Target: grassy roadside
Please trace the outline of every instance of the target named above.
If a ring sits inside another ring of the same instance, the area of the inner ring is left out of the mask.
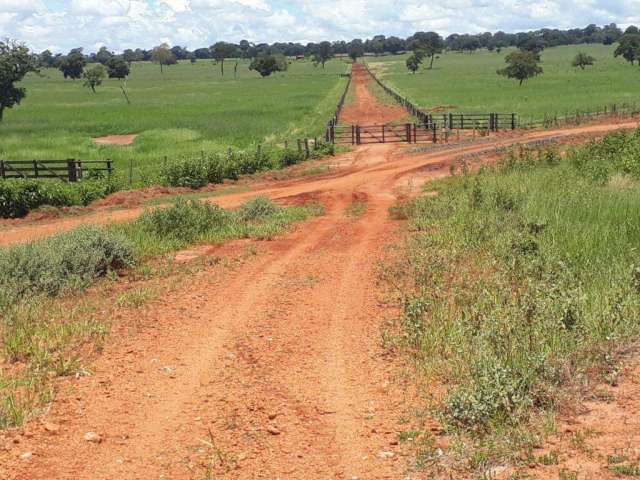
[[[179,198],[172,207],[149,209],[135,222],[105,227],[84,226],[75,230],[29,244],[0,249],[0,423],[0,429],[20,425],[53,397],[51,378],[84,373],[82,363],[100,348],[109,330],[109,310],[102,295],[90,296],[81,293],[89,287],[99,288],[105,282],[118,282],[118,273],[126,271],[147,278],[167,274],[167,268],[155,268],[159,258],[190,245],[201,243],[216,243],[239,238],[268,239],[283,232],[292,224],[322,213],[322,206],[311,204],[282,208],[262,196],[249,201],[236,210],[226,210],[214,205]],[[155,290],[143,287],[111,299],[111,303],[119,307],[136,308],[155,297]],[[171,259],[159,262],[172,264]]]
[[[585,393],[601,382],[616,383],[621,358],[632,348],[640,332],[640,260],[637,249],[640,238],[640,132],[629,134],[617,133],[561,156],[553,147],[541,150],[515,149],[496,166],[471,176],[466,173],[428,185],[439,193],[397,208],[394,213],[408,218],[415,232],[407,243],[405,260],[388,272],[391,282],[402,286],[404,314],[398,323],[395,340],[409,353],[420,381],[431,386],[427,403],[451,440],[451,448],[440,457],[432,441],[420,452],[416,465],[438,472],[464,471],[487,476],[493,467],[507,464],[523,466],[533,461],[533,448],[554,429],[555,414],[575,408]]]

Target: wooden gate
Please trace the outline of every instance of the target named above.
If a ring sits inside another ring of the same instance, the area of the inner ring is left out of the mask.
[[[437,129],[435,124],[424,124],[409,123],[405,124],[358,125],[352,125],[340,124],[332,126],[329,133],[331,141],[337,144],[349,144],[353,145],[383,143],[408,143],[437,142]]]

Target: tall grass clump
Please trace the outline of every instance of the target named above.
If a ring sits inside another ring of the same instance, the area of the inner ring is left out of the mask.
[[[86,287],[98,277],[106,275],[109,271],[132,265],[134,260],[132,244],[126,238],[100,227],[83,226],[71,232],[64,233],[39,241],[24,245],[20,245],[0,250],[0,304],[30,296],[45,295],[54,296],[68,290]]]
[[[398,274],[407,275],[414,287],[405,298],[401,325],[402,337],[424,377],[448,386],[446,396],[435,401],[436,411],[449,432],[484,466],[521,458],[519,449],[531,448],[541,430],[538,419],[573,404],[593,381],[614,381],[620,356],[633,344],[640,332],[640,261],[637,246],[640,242],[640,184],[632,154],[640,145],[640,134],[616,134],[571,152],[565,158],[551,146],[540,150],[516,149],[497,166],[473,176],[463,175],[437,182],[438,195],[421,198],[405,209],[417,233],[408,242],[409,269]],[[618,175],[630,175],[623,188],[610,180]],[[595,170],[608,172],[593,176]]]
[[[62,207],[75,206],[85,206],[121,189],[122,185],[110,178],[93,179],[75,183],[71,183],[49,180],[8,180],[0,181],[0,218],[17,218],[25,216],[30,211],[42,206]]]
[[[222,183],[226,180],[237,180],[240,175],[247,175],[275,169],[281,169],[302,162],[307,158],[305,151],[275,148],[267,149],[256,148],[255,151],[245,150],[222,153],[207,153],[203,152],[199,155],[184,157],[167,163],[161,168],[160,177],[162,184],[174,187],[186,187],[196,189],[211,183]],[[334,145],[330,143],[320,143],[315,147],[309,150],[309,158],[319,158],[326,155],[334,155]]]

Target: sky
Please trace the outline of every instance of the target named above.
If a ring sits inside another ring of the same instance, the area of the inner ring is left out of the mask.
[[[511,32],[544,28],[564,28],[583,27],[591,23],[602,25],[614,22],[622,26],[640,23],[640,0],[450,0],[434,3],[412,0],[179,0],[0,0],[0,39],[10,38],[22,41],[37,52],[47,49],[57,52],[65,52],[72,48],[84,47],[86,51],[94,51],[103,46],[119,52],[127,48],[149,48],[164,42],[193,49],[209,45],[220,40],[236,42],[245,39],[254,42],[292,41],[306,43],[311,41],[365,39],[377,34],[406,37],[417,31],[435,30],[444,35],[452,33],[476,33],[501,30]]]

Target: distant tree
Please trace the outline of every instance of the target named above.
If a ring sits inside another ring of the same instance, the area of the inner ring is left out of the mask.
[[[109,78],[114,78],[123,79],[127,77],[130,73],[130,69],[129,65],[125,59],[122,57],[113,56],[108,62],[106,66]]]
[[[175,56],[169,48],[168,44],[164,43],[152,49],[151,60],[155,63],[159,63],[161,70],[161,75],[163,72],[163,66],[176,64],[177,60]]]
[[[211,52],[210,48],[198,48],[193,52],[196,58],[199,59],[210,59],[211,57]]]
[[[429,70],[433,68],[435,56],[441,53],[444,47],[444,42],[441,36],[434,32],[417,32],[407,41],[409,48],[413,50],[422,52],[422,55],[430,58]]]
[[[21,101],[26,95],[26,89],[23,87],[16,87],[15,84],[21,81],[30,72],[38,72],[38,60],[36,56],[32,55],[26,46],[13,41],[8,40],[7,42],[0,42],[0,123],[3,118],[4,110],[19,105]]]
[[[419,69],[422,62],[422,59],[415,53],[414,52],[406,61],[406,65],[409,71],[410,71],[415,74]]]
[[[263,77],[268,77],[274,72],[287,70],[288,64],[285,57],[280,54],[280,59],[276,53],[276,55],[268,54],[263,54],[255,58],[251,63],[248,70],[256,71]]]
[[[538,54],[542,52],[546,46],[545,40],[541,37],[535,36],[530,36],[517,44],[520,49]]]
[[[210,47],[212,56],[221,66],[221,75],[224,76],[224,62],[226,58],[231,58],[235,56],[237,52],[237,47],[233,44],[225,42],[218,42]]]
[[[100,64],[97,64],[87,69],[82,76],[85,80],[83,86],[90,88],[96,94],[96,87],[101,85],[103,81],[106,76],[106,71],[104,66]]]
[[[313,60],[315,65],[321,64],[323,69],[325,68],[325,63],[332,58],[334,54],[333,52],[333,48],[330,42],[324,41],[319,44],[313,56]]]
[[[100,50],[96,53],[94,58],[96,62],[100,63],[103,65],[107,65],[110,59],[114,56],[112,52],[111,52],[104,46],[99,49]]]
[[[82,49],[74,49],[66,56],[61,59],[58,67],[62,72],[65,79],[70,78],[74,80],[81,78],[86,64],[86,59],[82,53]]]
[[[50,68],[54,66],[56,59],[50,50],[45,50],[39,54],[38,59],[41,66],[46,68]]]
[[[348,54],[351,59],[355,62],[359,58],[364,56],[365,51],[363,42],[359,39],[356,39],[349,43],[347,48]]]
[[[135,52],[131,49],[127,49],[123,51],[122,57],[127,63],[130,66],[134,61],[138,60]]]
[[[173,53],[177,60],[183,60],[188,58],[189,53],[187,49],[183,47],[179,46],[175,46],[171,48],[171,52]]]
[[[614,53],[615,57],[621,56],[633,65],[636,60],[640,60],[640,34],[636,33],[625,33],[620,39],[619,43]]]
[[[498,74],[509,78],[513,78],[519,80],[519,85],[522,85],[524,81],[528,79],[543,73],[543,69],[539,66],[540,58],[535,52],[520,50],[510,53],[505,57],[506,67],[497,71]]]
[[[579,52],[575,57],[572,62],[572,67],[580,67],[583,71],[586,66],[590,66],[594,65],[595,61],[594,57],[583,52]]]
[[[393,36],[386,38],[384,50],[392,54],[396,54],[405,49],[406,45],[405,41],[395,36]]]

